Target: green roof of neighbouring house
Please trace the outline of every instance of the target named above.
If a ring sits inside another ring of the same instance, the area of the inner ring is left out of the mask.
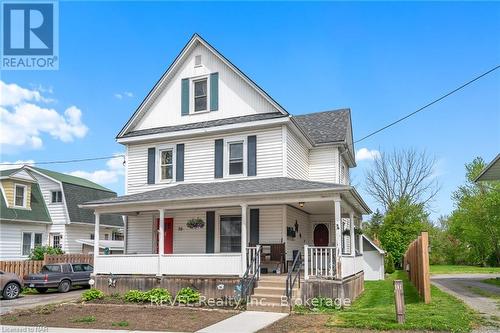
[[[51,222],[51,219],[43,198],[39,187],[37,183],[33,183],[31,186],[31,209],[19,209],[8,207],[3,195],[0,195],[0,218],[3,219],[15,221],[18,220],[28,221],[43,222]],[[17,171],[18,169],[12,170],[4,170],[0,172],[0,176],[7,176],[12,173],[12,171]],[[11,171],[9,174],[8,171]]]
[[[91,188],[99,190],[104,191],[115,193],[115,192],[107,188],[95,183],[85,179],[79,177],[73,176],[66,174],[45,169],[30,166],[30,168],[39,172],[45,175],[63,183],[67,183],[80,186]]]
[[[13,173],[19,170],[19,168],[14,168],[16,169],[0,170],[0,177],[6,177],[10,176]]]

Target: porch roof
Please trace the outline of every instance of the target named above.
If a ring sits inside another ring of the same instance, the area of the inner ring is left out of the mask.
[[[255,197],[260,198],[267,195],[275,198],[279,194],[287,195],[300,194],[321,194],[325,192],[340,194],[346,194],[357,203],[364,214],[372,213],[369,208],[354,188],[350,186],[344,185],[295,179],[284,177],[274,177],[272,178],[263,178],[227,181],[221,181],[206,183],[183,183],[155,190],[111,198],[102,199],[88,202],[81,205],[82,208],[98,208],[110,206],[138,204],[159,203],[170,203],[182,201],[195,201],[211,199],[230,199]]]

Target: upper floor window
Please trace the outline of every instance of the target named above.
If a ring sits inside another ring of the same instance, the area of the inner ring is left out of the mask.
[[[197,112],[204,111],[208,110],[208,92],[207,94],[208,89],[207,78],[203,78],[203,79],[193,81],[194,83],[194,112]]]
[[[58,203],[62,202],[62,191],[52,191],[51,196],[52,194],[52,198],[51,202],[54,203]]]
[[[14,206],[26,208],[27,204],[27,185],[15,184],[15,191]]]
[[[173,149],[163,149],[165,150],[160,150],[160,180],[172,180],[173,178]]]
[[[229,148],[229,174],[232,175],[242,175],[243,173],[243,166],[244,162],[243,157],[243,142],[241,141],[239,142],[231,142],[228,144]]]

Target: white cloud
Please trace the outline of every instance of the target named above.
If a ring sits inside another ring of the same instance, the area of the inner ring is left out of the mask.
[[[75,176],[87,179],[96,183],[101,184],[106,184],[115,183],[124,175],[125,171],[122,157],[115,157],[117,158],[109,159],[106,163],[106,169],[102,169],[93,171],[86,171],[80,170],[69,172],[69,174]],[[117,153],[113,155],[122,155],[122,153]]]
[[[370,150],[367,148],[360,148],[356,153],[356,160],[358,161],[369,160],[373,160],[376,158],[380,157],[380,153],[378,150],[372,149],[374,150]]]
[[[81,121],[82,111],[75,106],[71,106],[65,110],[63,114],[59,113],[54,108],[48,108],[39,104],[53,101],[42,96],[38,90],[31,90],[23,88],[15,84],[7,84],[0,80],[0,143],[3,149],[7,151],[24,147],[35,149],[41,148],[43,145],[42,135],[45,133],[49,134],[54,138],[63,142],[70,142],[77,138],[81,138],[85,136],[88,130],[87,126]]]
[[[125,92],[116,93],[115,92],[114,97],[118,99],[122,99],[126,97],[131,98],[134,96],[132,92],[125,91]]]
[[[5,170],[19,168],[25,165],[32,165],[36,162],[33,160],[18,160],[14,162],[9,162],[5,161],[0,163],[0,170]]]

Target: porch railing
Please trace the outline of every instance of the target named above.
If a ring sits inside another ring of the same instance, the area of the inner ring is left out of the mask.
[[[260,254],[258,256],[257,253],[260,253],[260,244],[255,247],[247,247],[247,267],[249,267],[249,274],[252,275],[256,275],[257,279],[261,278],[260,277],[260,269],[257,268],[260,267],[261,263],[261,258]]]
[[[326,278],[332,279],[336,277],[336,247],[326,247],[312,246],[304,245],[304,278],[308,279],[309,277]]]
[[[300,275],[302,263],[302,258],[300,250],[295,257],[291,268],[288,270],[286,282],[286,289],[285,291],[289,306],[291,311],[292,307],[292,301],[293,291],[296,281],[298,284],[298,288],[300,288]]]
[[[258,245],[254,248],[246,248],[249,249],[254,249],[252,259],[249,258],[247,268],[241,279],[238,287],[240,293],[240,297],[246,301],[248,297],[251,293],[254,287],[255,281],[259,280],[260,274],[260,259],[262,247]],[[248,252],[252,252],[251,250]]]

